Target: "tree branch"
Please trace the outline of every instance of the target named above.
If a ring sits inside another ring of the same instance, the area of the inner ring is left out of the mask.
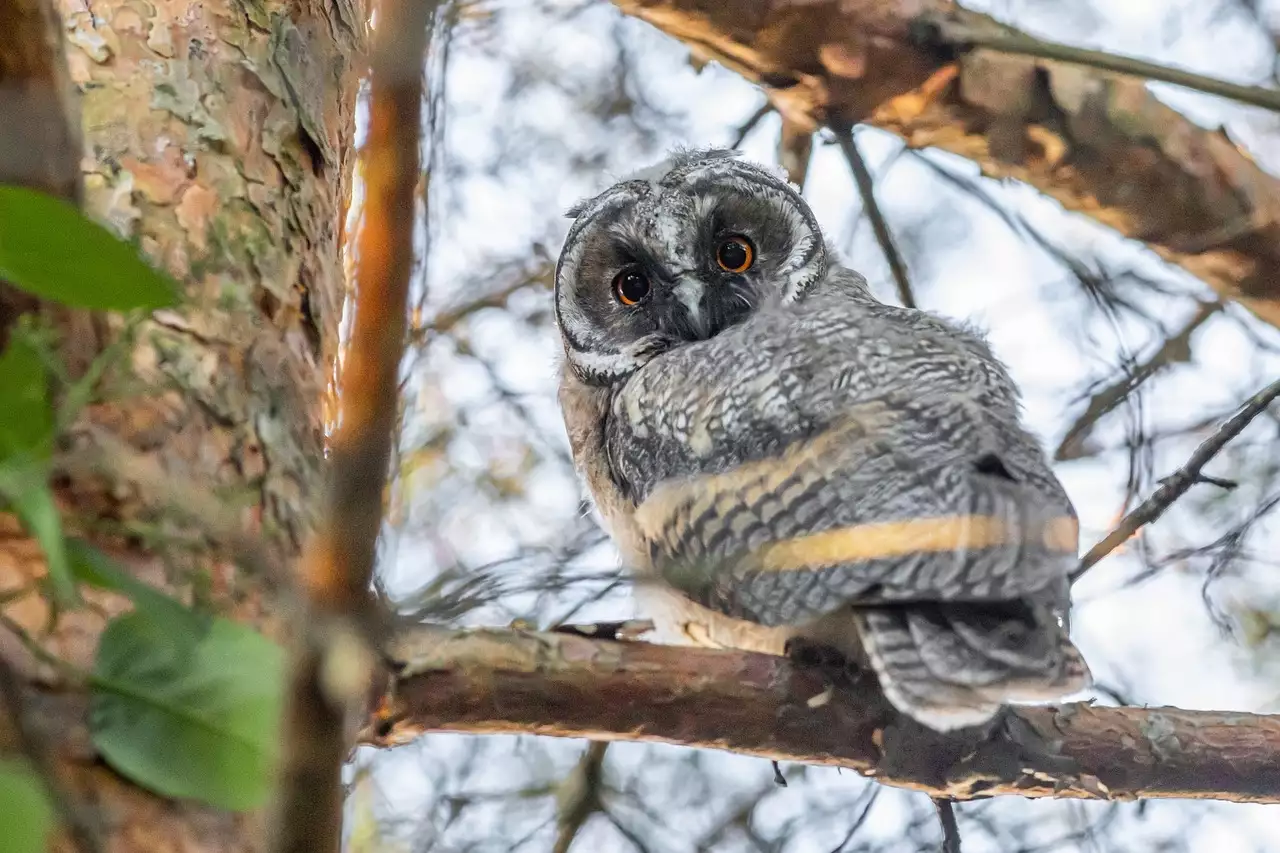
[[[798,125],[784,117],[781,123],[778,145],[778,156],[780,164],[787,174],[789,180],[803,191],[805,184],[812,152],[813,130],[808,125]]]
[[[1201,469],[1211,460],[1258,415],[1280,396],[1280,380],[1277,380],[1248,399],[1233,416],[1221,425],[1215,433],[1198,446],[1187,462],[1170,476],[1162,480],[1156,491],[1141,504],[1125,516],[1117,527],[1086,554],[1070,578],[1075,581],[1144,526],[1156,520],[1195,483],[1203,480]]]
[[[741,146],[746,138],[763,119],[775,110],[773,106],[767,99],[750,117],[738,127],[733,139],[728,147],[735,150]]]
[[[778,658],[750,653],[592,640],[578,635],[494,630],[462,631],[422,627],[402,636],[391,654],[400,664],[361,737],[363,743],[385,747],[404,743],[426,732],[524,733],[593,739],[662,742],[726,750],[772,759],[848,768],[888,784],[958,801],[1000,795],[1127,800],[1138,798],[1207,798],[1246,802],[1280,802],[1280,773],[1273,759],[1280,747],[1280,717],[1156,708],[1102,708],[1089,703],[1011,709],[991,731],[933,732],[894,711],[875,689],[836,689],[826,701],[810,701],[825,691],[821,675]]]
[[[960,54],[920,38],[942,18],[973,31],[1016,32],[982,15],[958,8],[945,0],[739,0],[710,4],[696,0],[613,0],[625,12],[641,18],[766,88],[777,110],[796,123],[865,123],[893,132],[915,148],[936,147],[970,159],[989,177],[1022,180],[1063,204],[1149,246],[1164,258],[1202,279],[1226,299],[1239,301],[1267,322],[1280,323],[1280,191],[1280,180],[1265,172],[1219,130],[1202,129],[1159,101],[1139,78],[1057,61],[977,49]]]
[[[358,625],[368,623],[372,600],[369,592],[383,510],[383,496],[397,411],[398,371],[403,354],[413,243],[422,95],[422,65],[435,3],[415,0],[384,0],[378,3],[370,77],[368,134],[362,153],[366,189],[355,253],[356,298],[348,355],[341,374],[341,406],[331,448],[326,514],[304,557],[301,576],[310,601],[298,631],[303,637],[290,677],[284,770],[272,849],[280,853],[336,853],[340,848],[342,802],[340,772],[347,750],[347,728],[353,706],[364,696],[373,659]]]
[[[1171,84],[1274,111],[1280,111],[1280,90],[1262,87],[1241,85],[1176,68],[1133,58],[1043,40],[992,21],[978,27],[973,20],[958,20],[949,15],[926,15],[921,16],[921,32],[924,41],[958,50],[969,50],[979,47],[1010,54],[1049,59]]]

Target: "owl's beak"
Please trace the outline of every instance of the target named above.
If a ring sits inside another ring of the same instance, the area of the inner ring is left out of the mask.
[[[697,339],[704,339],[710,336],[703,301],[705,286],[703,282],[693,275],[685,274],[679,277],[672,291],[677,301],[684,307],[690,328],[694,331]]]

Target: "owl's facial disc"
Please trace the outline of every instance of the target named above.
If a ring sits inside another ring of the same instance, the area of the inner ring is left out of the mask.
[[[764,305],[781,305],[798,300],[826,272],[825,244],[809,209],[787,181],[762,168],[713,153],[677,156],[669,169],[650,169],[642,177],[621,183],[579,207],[559,261],[556,278],[556,310],[568,360],[580,377],[597,384],[617,382],[670,349],[709,338],[743,321]]]

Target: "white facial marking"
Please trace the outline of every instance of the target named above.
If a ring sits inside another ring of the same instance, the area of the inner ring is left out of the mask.
[[[701,309],[701,303],[704,290],[704,283],[691,275],[683,275],[673,289],[674,295],[687,310],[690,320],[700,334],[705,334],[705,323]]]

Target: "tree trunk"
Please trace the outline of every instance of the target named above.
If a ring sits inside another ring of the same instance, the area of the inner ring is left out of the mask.
[[[273,562],[288,566],[307,533],[322,460],[324,413],[343,291],[343,221],[350,185],[355,96],[368,14],[363,0],[239,3],[59,2],[64,40],[39,61],[15,62],[12,57],[37,54],[44,41],[31,41],[32,25],[56,33],[36,0],[0,0],[0,92],[5,94],[0,151],[51,151],[39,164],[0,155],[0,181],[30,185],[75,198],[82,183],[84,205],[93,217],[140,246],[147,258],[185,284],[184,305],[141,322],[125,340],[130,354],[113,362],[95,400],[70,431],[64,450],[110,461],[91,470],[70,466],[57,488],[65,524],[132,568],[140,577],[188,596],[201,595],[220,611],[281,636],[263,581],[234,566],[229,549],[181,520],[201,501],[235,507],[234,532],[265,542]],[[117,851],[264,850],[261,815],[236,815],[152,796],[116,775],[94,755],[86,727],[87,697],[32,653],[36,646],[81,669],[90,669],[98,635],[109,617],[127,607],[124,598],[85,590],[90,606],[55,615],[35,584],[44,572],[40,551],[11,516],[0,515],[0,594],[27,591],[1,608],[0,658],[25,684],[26,717],[54,746],[54,765],[81,820]],[[74,375],[127,330],[124,318],[89,316],[12,297],[0,302],[0,326],[7,327],[22,310],[43,310],[62,332],[61,355]],[[67,72],[78,90],[69,121],[60,122],[58,74]],[[48,140],[75,140],[78,118],[85,156],[58,159]],[[18,750],[19,734],[7,718],[0,718],[0,753]],[[73,849],[66,834],[57,849]]]

